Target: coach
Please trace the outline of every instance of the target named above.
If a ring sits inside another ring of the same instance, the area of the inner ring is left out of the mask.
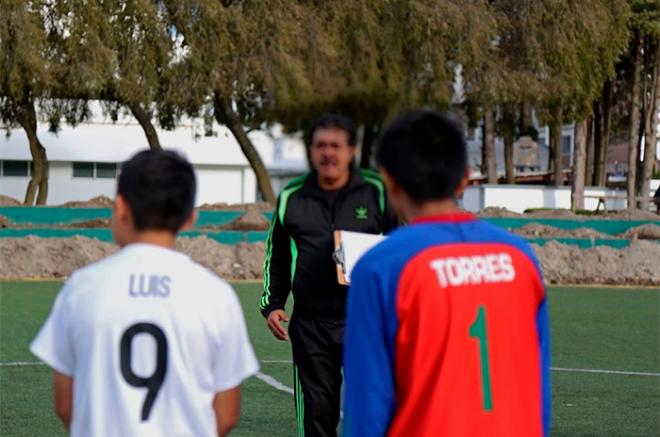
[[[385,233],[395,226],[396,220],[389,211],[382,181],[375,172],[355,168],[353,164],[356,151],[356,129],[351,120],[339,115],[326,115],[316,122],[310,131],[308,154],[313,170],[309,173],[291,181],[279,195],[268,237],[264,270],[264,291],[261,301],[260,308],[273,335],[280,340],[291,340],[294,368],[296,417],[299,436],[335,436],[340,413],[341,374],[346,296],[348,287],[338,284],[336,267],[332,258],[334,247],[333,230],[345,230],[376,234]],[[290,321],[283,308],[291,290],[294,298],[294,307],[288,332],[281,323]]]

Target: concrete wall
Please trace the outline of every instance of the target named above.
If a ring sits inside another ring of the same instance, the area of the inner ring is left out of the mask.
[[[529,185],[477,185],[468,187],[461,202],[463,207],[470,211],[476,212],[488,207],[502,207],[515,212],[522,212],[530,208],[554,208],[571,209],[571,187],[560,187]],[[586,187],[584,196],[593,196],[610,195],[625,196],[625,190],[616,190],[599,187]],[[622,209],[626,207],[626,199],[619,199],[607,200],[607,209]],[[585,210],[595,210],[599,200],[595,198],[585,198]]]
[[[195,165],[198,184],[196,204],[224,202],[229,203],[250,203],[256,201],[256,178],[253,172],[247,167],[235,166]],[[113,198],[116,190],[116,180],[103,178],[73,178],[72,162],[50,162],[50,169],[48,205],[60,205],[68,201],[85,200],[101,195]],[[22,201],[29,181],[29,177],[0,177],[0,194]]]

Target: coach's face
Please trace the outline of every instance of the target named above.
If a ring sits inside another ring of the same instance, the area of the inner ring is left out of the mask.
[[[354,145],[349,144],[349,134],[345,130],[336,128],[319,128],[314,132],[310,149],[310,158],[312,165],[318,174],[318,177],[325,180],[336,180],[344,178],[350,173],[350,167],[356,152]]]

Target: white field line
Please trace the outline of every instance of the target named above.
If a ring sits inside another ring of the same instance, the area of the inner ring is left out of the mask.
[[[255,377],[269,385],[277,390],[288,393],[293,396],[294,392],[293,388],[287,386],[283,384],[271,376],[258,371]]]
[[[271,376],[258,371],[254,376],[277,390],[282,391],[288,393],[292,395],[294,394],[293,388],[287,386],[283,384]],[[0,363],[0,367],[13,367],[36,366],[41,366],[46,364],[42,362],[34,362],[20,361],[18,362],[6,362]],[[282,360],[271,360],[271,362],[279,362]]]
[[[550,370],[560,372],[590,373],[601,374],[612,374],[632,376],[647,376],[660,377],[660,373],[652,372],[644,372],[624,371],[616,370],[594,369],[586,369],[566,368],[552,367]],[[262,363],[271,364],[292,364],[292,360],[261,360]]]
[[[614,370],[596,369],[588,369],[566,368],[552,367],[550,370],[560,372],[589,373],[600,374],[611,374],[631,376],[643,376],[660,377],[660,372],[641,372]],[[281,383],[270,376],[259,372],[256,377],[277,389],[289,393],[293,394],[293,389]],[[0,362],[0,367],[42,366],[46,364],[45,363],[34,361],[18,361],[16,362]],[[269,364],[292,364],[292,361],[288,360],[261,360],[262,363]]]
[[[23,362],[19,361],[20,362],[2,362],[0,363],[0,367],[11,367],[32,366],[38,366],[45,365],[45,363],[41,362],[31,362],[33,361],[27,362],[28,361]]]
[[[627,371],[613,370],[591,369],[585,369],[563,368],[558,368],[554,367],[550,370],[561,372],[591,373],[604,374],[612,374],[632,376],[647,376],[660,377],[660,373],[652,372],[637,372]]]

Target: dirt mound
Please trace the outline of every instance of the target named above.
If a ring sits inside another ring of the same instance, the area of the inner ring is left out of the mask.
[[[576,214],[567,209],[538,209],[527,211],[523,214],[514,212],[502,207],[487,207],[476,215],[481,217],[510,218],[518,217],[519,218],[546,218],[548,219],[557,218],[579,220],[587,220],[591,218],[598,219],[627,220],[645,220],[656,221],[660,220],[660,216],[654,212],[637,209],[628,209],[606,212],[602,212],[592,216]]]
[[[111,225],[111,219],[92,219],[90,220],[61,225],[61,227],[66,228],[109,228]]]
[[[21,205],[21,202],[11,197],[3,195],[0,195],[0,206],[17,206]]]
[[[568,230],[536,223],[529,223],[522,227],[514,230],[513,232],[524,237],[541,238],[593,238],[597,239],[602,238],[612,238],[605,234],[604,234],[590,228],[582,227],[575,229]]]
[[[522,217],[522,214],[514,212],[502,207],[488,207],[476,214],[480,217],[505,218]]]
[[[100,195],[102,196],[97,196],[86,201],[72,201],[64,203],[61,207],[78,208],[111,208],[113,204],[113,200],[106,196]]]
[[[660,226],[653,224],[648,224],[640,226],[629,229],[624,233],[620,234],[620,238],[631,239],[658,240],[660,240]]]
[[[632,239],[630,246],[623,249],[616,249],[606,246],[583,250],[576,247],[553,242],[549,242],[542,246],[533,245],[542,267],[546,282],[553,284],[601,284],[624,285],[660,285],[660,244]]]
[[[8,228],[13,226],[13,224],[9,219],[4,216],[0,215],[0,228]]]
[[[29,236],[21,239],[7,238],[0,239],[0,277],[54,278],[62,278],[67,276],[76,269],[96,261],[113,253],[118,249],[115,245],[88,238],[77,236],[65,239],[42,239],[37,237]]]
[[[570,210],[566,209],[539,209],[537,210],[533,210],[525,213],[523,216],[533,218],[566,218],[575,219],[580,217],[575,214]]]
[[[240,265],[239,271],[244,277],[244,279],[261,279],[263,276],[263,272],[265,253],[265,243],[255,243],[253,244],[241,243],[236,246],[236,253],[237,261],[236,263]]]
[[[41,238],[31,236],[24,238],[0,238],[0,278],[63,278],[69,276],[73,271],[110,255],[119,249],[116,245],[84,237],[77,236],[70,238]],[[192,259],[229,280],[255,280],[261,278],[265,251],[263,243],[249,244],[244,243],[234,246],[227,246],[205,237],[199,238],[180,238],[177,242],[177,249],[189,255]]]
[[[243,231],[258,231],[267,230],[270,225],[268,221],[263,215],[263,211],[256,205],[247,205],[246,213],[230,223],[222,227],[226,230]]]
[[[624,209],[620,210],[608,212],[602,215],[603,218],[606,218],[620,220],[643,220],[660,221],[660,216],[656,213],[639,209]]]
[[[224,278],[234,280],[238,279],[249,280],[261,279],[262,275],[265,252],[263,243],[250,244],[242,243],[235,246],[224,245],[205,237],[196,238],[178,238],[177,243],[177,249],[189,255],[192,259],[208,268]]]
[[[553,284],[592,284],[647,285],[660,286],[660,243],[633,239],[629,247],[620,250],[605,246],[584,250],[577,247],[553,242],[540,246],[533,246],[540,261],[547,282]],[[115,245],[79,236],[67,239],[27,237],[18,239],[10,238],[0,239],[0,278],[62,278],[71,274],[74,270],[114,253],[118,249]],[[262,277],[265,248],[263,243],[250,244],[242,243],[235,246],[224,245],[205,237],[192,238],[181,238],[177,240],[177,249],[189,255],[192,259],[229,280],[258,280]]]
[[[274,207],[267,202],[263,202],[243,204],[230,204],[222,202],[217,203],[209,204],[204,204],[198,207],[199,210],[214,210],[237,211],[245,211],[252,207],[256,208],[262,212],[271,211]]]

